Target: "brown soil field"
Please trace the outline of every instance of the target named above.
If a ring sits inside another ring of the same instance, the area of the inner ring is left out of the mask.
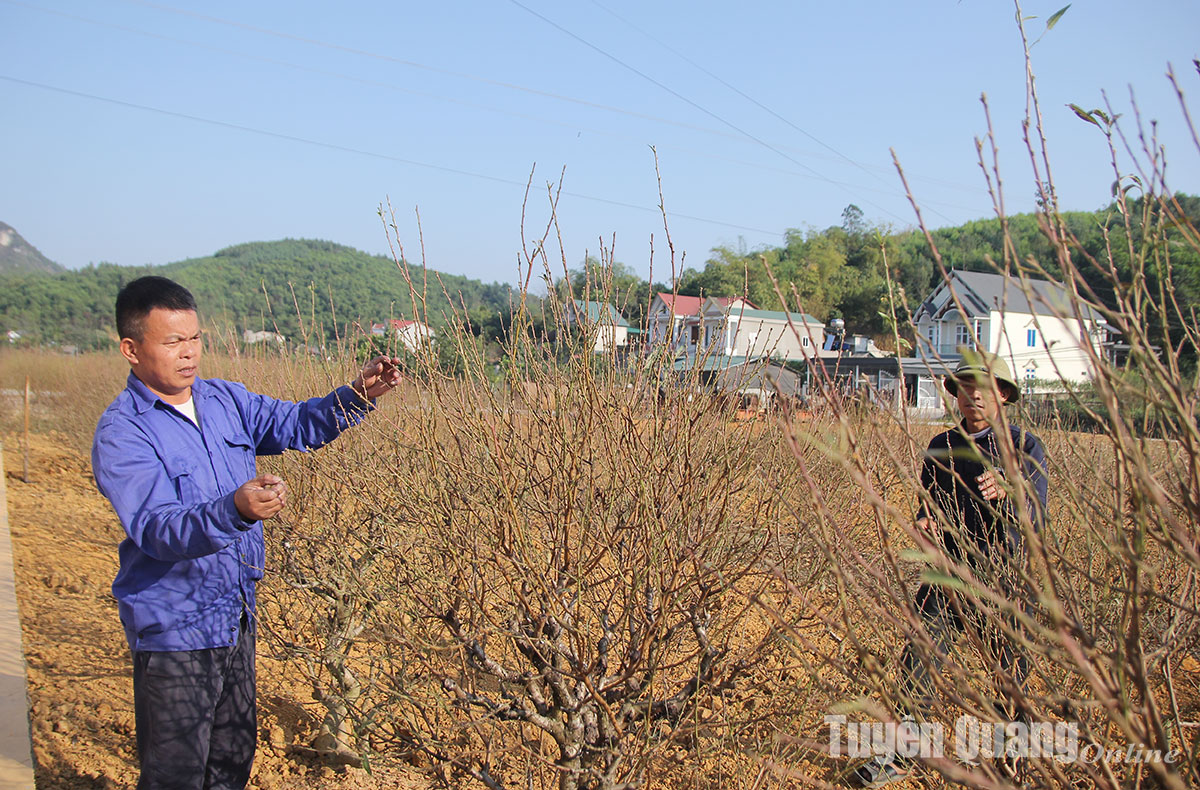
[[[26,666],[36,780],[39,790],[86,790],[133,787],[136,781],[130,656],[109,588],[117,567],[117,545],[124,534],[107,501],[95,489],[87,456],[72,446],[67,436],[51,433],[31,436],[29,483],[22,481],[21,436],[10,433],[3,435],[3,457]],[[372,771],[321,762],[306,747],[315,736],[320,708],[309,687],[260,650],[259,667],[259,746],[251,788],[315,788],[319,790],[411,790],[480,785],[418,765],[381,755],[372,760]],[[832,782],[846,767],[823,760],[773,763],[768,734],[761,745],[742,752],[743,774],[761,788],[804,785],[789,772],[798,768]],[[676,762],[673,781],[651,783],[655,786],[710,788],[711,758],[681,749],[665,751],[664,759]],[[1200,662],[1188,655],[1178,667],[1178,701],[1183,719],[1194,722],[1200,714]],[[780,687],[792,687],[804,673],[800,663],[760,668],[760,672],[777,673]],[[928,772],[897,787],[930,788],[946,785]],[[727,702],[770,709],[771,699],[747,701],[734,692]],[[815,723],[808,732],[794,734],[819,737],[824,731]],[[765,688],[761,679],[751,679],[750,688]]]
[[[89,459],[56,434],[30,436],[30,483],[22,480],[21,436],[4,436],[4,462],[17,591],[25,655],[36,783],[39,790],[85,790],[134,787],[137,776],[132,698],[132,666],[109,586],[117,569],[117,545],[124,534],[108,503],[94,488]],[[417,789],[434,787],[432,777],[407,764],[374,760],[371,773],[355,767],[326,765],[303,750],[315,733],[317,722],[310,690],[285,678],[275,661],[259,656],[259,746],[250,787],[331,790]]]

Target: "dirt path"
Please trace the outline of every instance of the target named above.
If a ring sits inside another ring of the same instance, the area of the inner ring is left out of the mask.
[[[81,790],[134,787],[136,776],[130,661],[110,587],[117,568],[116,550],[123,533],[106,500],[98,494],[92,481],[89,460],[53,435],[31,437],[31,483],[23,483],[19,436],[4,436],[4,459],[17,591],[26,657],[36,779],[39,790]],[[426,788],[431,784],[417,771],[400,766],[379,765],[372,776],[357,768],[329,767],[291,751],[290,742],[301,743],[312,717],[300,702],[306,691],[280,676],[269,661],[259,659],[260,745],[251,786],[265,789],[299,787],[325,789]]]

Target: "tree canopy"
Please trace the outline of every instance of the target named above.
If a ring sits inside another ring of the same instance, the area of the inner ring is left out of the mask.
[[[295,342],[307,336],[312,343],[323,343],[353,331],[356,324],[369,331],[371,323],[418,315],[435,327],[444,325],[453,307],[465,310],[480,322],[509,309],[511,287],[497,283],[488,284],[461,276],[441,274],[406,265],[413,289],[393,260],[329,242],[312,240],[286,240],[243,244],[221,250],[213,255],[157,267],[125,267],[107,263],[53,275],[22,274],[6,276],[0,294],[0,326],[18,331],[32,342],[73,344],[85,349],[101,347],[115,341],[113,307],[118,290],[128,281],[150,273],[170,277],[194,292],[204,324],[237,335],[244,329],[276,331]]]
[[[177,280],[196,294],[204,322],[227,331],[272,329],[295,341],[325,342],[390,318],[420,317],[439,328],[454,314],[469,319],[472,332],[485,342],[502,338],[509,325],[514,296],[511,286],[422,270],[326,241],[288,240],[237,245],[203,257],[156,268],[101,265],[59,274],[8,274],[0,291],[0,329],[17,330],[32,343],[67,343],[89,349],[114,342],[112,307],[118,289],[129,280],[154,271]],[[641,325],[654,292],[673,290],[695,296],[745,296],[762,309],[804,311],[823,321],[842,317],[849,331],[876,336],[889,334],[888,277],[909,312],[931,291],[939,277],[930,245],[922,231],[871,222],[855,204],[845,208],[840,226],[787,230],[782,245],[751,250],[726,246],[713,247],[702,269],[685,269],[675,283],[649,283],[622,261],[589,259],[551,285],[558,300],[569,298],[611,302],[635,326]],[[1114,204],[1094,212],[1067,212],[1054,217],[1075,240],[1072,257],[1102,301],[1113,297],[1101,270],[1111,258],[1122,282],[1144,281],[1150,294],[1158,294],[1169,268],[1173,290],[1162,294],[1186,306],[1200,305],[1200,256],[1181,240],[1184,229],[1169,226],[1164,237],[1153,236],[1159,207],[1139,200],[1127,202],[1128,222]],[[1046,214],[1022,214],[1000,219],[980,219],[930,232],[945,268],[986,272],[1012,258],[1034,263],[1050,277],[1060,276],[1062,263],[1046,236]],[[1176,194],[1177,213],[1194,227],[1200,224],[1200,197]],[[1005,232],[1012,243],[1006,260]]]

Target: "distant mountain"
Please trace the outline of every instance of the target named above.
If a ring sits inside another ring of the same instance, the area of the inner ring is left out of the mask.
[[[253,242],[226,248],[210,256],[169,264],[154,271],[186,285],[195,294],[205,320],[238,329],[275,330],[296,341],[305,331],[331,339],[357,324],[368,332],[372,322],[383,322],[391,318],[419,318],[440,327],[455,310],[496,312],[509,309],[511,290],[507,285],[430,271],[427,277],[418,266],[399,267],[391,258],[369,254],[330,241],[289,239],[275,242]]]
[[[68,343],[85,349],[109,346],[115,339],[113,306],[117,292],[125,283],[149,273],[170,277],[190,289],[197,299],[202,323],[225,336],[239,337],[244,329],[277,331],[293,342],[321,343],[370,329],[372,323],[421,315],[433,326],[442,326],[453,304],[468,311],[474,325],[484,324],[510,308],[510,286],[429,271],[423,309],[414,310],[413,290],[395,261],[324,240],[288,240],[241,244],[202,258],[190,259],[158,267],[129,267],[106,264],[52,274],[12,274],[0,287],[0,330],[16,330],[31,343]],[[424,274],[418,267],[406,266],[421,305]]]
[[[0,275],[19,273],[59,273],[65,271],[63,267],[47,258],[43,254],[30,244],[13,228],[4,222],[0,222]]]

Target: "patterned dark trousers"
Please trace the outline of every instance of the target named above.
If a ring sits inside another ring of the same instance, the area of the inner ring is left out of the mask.
[[[180,652],[134,652],[134,697],[138,755],[141,771],[137,790],[243,790],[249,778],[256,747],[255,632],[244,615],[236,646]]]

